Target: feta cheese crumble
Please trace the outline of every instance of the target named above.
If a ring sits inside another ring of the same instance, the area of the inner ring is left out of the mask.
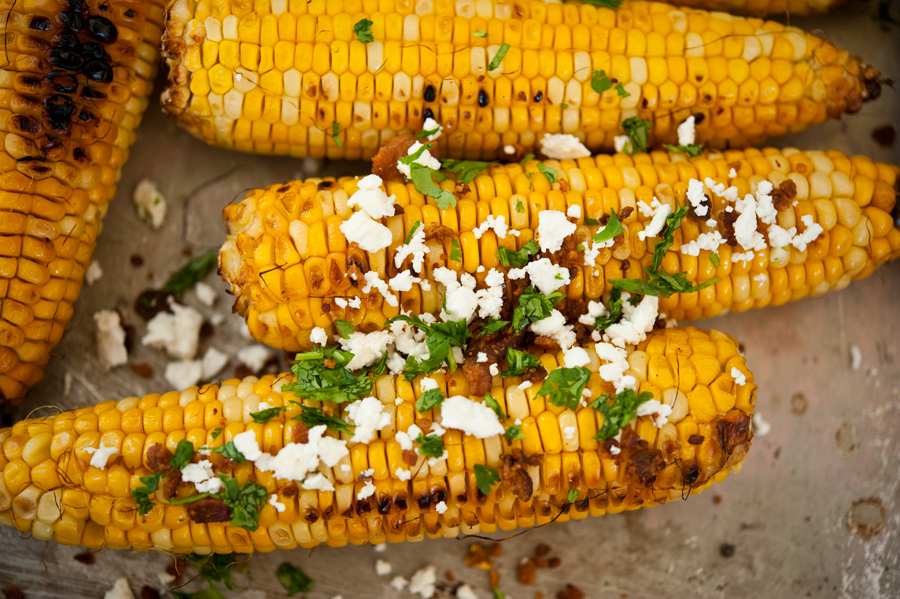
[[[703,183],[696,179],[690,179],[686,196],[691,205],[694,212],[697,216],[703,216],[707,215],[709,211],[708,207],[705,203],[707,199],[703,189]],[[712,182],[709,178],[708,181]]]
[[[636,416],[651,416],[657,414],[653,421],[657,428],[663,427],[668,421],[668,417],[672,412],[672,407],[655,399],[651,399],[644,402],[636,409]]]
[[[408,243],[406,243],[398,247],[394,256],[394,263],[397,268],[400,268],[407,257],[412,257],[411,264],[414,271],[421,274],[424,263],[424,255],[430,251],[429,247],[425,244],[425,225],[420,225],[413,234]]]
[[[381,188],[383,181],[378,175],[370,174],[357,181],[357,191],[347,199],[347,207],[357,207],[370,218],[374,220],[395,215],[395,195],[388,196]]]
[[[357,211],[341,224],[340,228],[349,243],[355,242],[363,251],[374,253],[391,246],[392,238],[391,232],[387,227],[373,219],[363,211]]]
[[[746,375],[736,367],[733,367],[730,372],[730,376],[735,379],[735,384],[738,386],[744,386],[746,383]]]
[[[376,489],[374,485],[371,481],[366,481],[364,486],[357,495],[357,501],[363,501],[374,495]]]
[[[423,124],[422,131],[432,131],[436,129],[438,130],[434,133],[425,137],[425,139],[430,142],[435,140],[439,138],[442,133],[443,127],[435,120],[431,117],[428,117]]]
[[[138,183],[133,194],[133,199],[138,215],[143,221],[154,229],[159,229],[162,225],[165,218],[167,206],[166,198],[161,193],[153,182],[148,179],[143,179]]]
[[[863,358],[860,348],[856,345],[852,345],[850,348],[851,362],[851,368],[853,371],[857,371],[861,369]]]
[[[575,232],[577,228],[576,224],[569,221],[566,215],[560,211],[552,210],[544,210],[539,212],[538,217],[539,223],[537,229],[538,242],[541,250],[550,253],[558,252],[562,247],[564,239]]]
[[[677,126],[678,146],[687,146],[695,144],[695,117],[691,115]]]
[[[128,353],[125,344],[126,334],[121,322],[119,312],[112,310],[100,310],[93,315],[98,357],[107,370],[128,363]]]
[[[590,357],[586,350],[580,347],[574,347],[564,352],[564,362],[566,367],[570,368],[587,366],[590,362]]]
[[[396,307],[399,305],[397,297],[389,291],[388,284],[380,278],[378,272],[373,270],[365,273],[364,278],[365,280],[365,284],[362,289],[362,293],[369,293],[373,287],[379,291],[389,305]]]
[[[393,569],[392,566],[389,562],[379,559],[375,562],[375,570],[377,575],[382,576],[390,575]]]
[[[314,327],[310,334],[310,341],[321,346],[327,346],[329,342],[328,335],[324,328],[318,327]]]
[[[275,509],[275,511],[280,513],[286,511],[286,505],[283,503],[278,501],[278,497],[276,493],[270,496],[268,503]]]
[[[355,424],[354,434],[349,441],[355,443],[367,443],[373,440],[376,432],[381,430],[391,423],[391,414],[385,411],[382,402],[375,397],[370,396],[353,402],[346,406],[345,411],[347,418]]]
[[[93,285],[97,281],[103,276],[103,272],[102,268],[97,260],[94,260],[86,271],[84,276],[85,282],[89,285]]]
[[[237,352],[236,356],[237,360],[246,366],[256,374],[261,371],[272,355],[268,348],[261,344],[256,344],[243,347]]]
[[[553,309],[548,317],[532,323],[530,326],[531,331],[538,335],[544,336],[554,340],[564,351],[575,345],[576,339],[576,334],[572,326],[566,324],[566,319],[558,310]]]
[[[214,288],[210,285],[201,281],[194,284],[194,292],[198,300],[202,304],[208,307],[213,307],[217,298],[217,294]]]
[[[630,151],[631,146],[630,142],[630,138],[626,135],[619,135],[614,137],[614,147],[616,152]]]
[[[102,441],[99,447],[100,448],[86,447],[84,452],[91,454],[90,466],[105,470],[109,458],[119,452],[116,446],[106,446]]]
[[[638,232],[638,236],[640,240],[644,240],[648,238],[657,236],[665,226],[667,217],[672,213],[671,207],[667,204],[661,204],[654,209],[653,216],[650,222],[645,226],[644,230]]]
[[[447,398],[441,405],[441,426],[459,430],[466,434],[482,439],[503,434],[505,430],[492,409],[483,403],[474,401],[464,396],[457,395]]]
[[[560,160],[565,159],[574,159],[588,157],[592,154],[578,138],[571,134],[545,134],[541,140],[541,152],[548,158]]]
[[[143,345],[165,350],[171,357],[186,360],[193,359],[197,351],[199,340],[199,334],[203,321],[203,316],[196,309],[170,301],[169,305],[172,312],[160,312],[147,323],[147,331],[142,340]]]
[[[424,599],[431,599],[435,593],[436,587],[436,577],[435,568],[432,564],[420,569],[414,573],[409,583],[409,592],[420,595]]]
[[[104,594],[104,599],[134,599],[134,596],[130,588],[127,578],[123,577],[119,577],[115,582],[112,588]]]
[[[771,432],[771,424],[763,418],[762,414],[756,409],[752,418],[752,427],[754,435],[755,436],[763,437],[767,435]]]
[[[434,170],[441,170],[441,164],[439,160],[432,156],[429,150],[425,149],[418,158],[412,162]],[[411,177],[411,165],[405,164],[398,160],[397,165],[397,170],[409,180]],[[414,154],[424,145],[417,141],[411,145],[407,152],[407,157]]]
[[[194,484],[198,493],[218,493],[221,489],[223,485],[221,480],[217,477],[210,460],[202,460],[199,462],[186,465],[182,470],[182,481]]]

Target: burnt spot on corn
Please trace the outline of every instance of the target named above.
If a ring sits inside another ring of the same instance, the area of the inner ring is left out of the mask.
[[[486,107],[489,102],[489,97],[486,91],[482,89],[478,94],[478,103],[479,107]]]
[[[533,101],[537,103],[537,102],[541,102],[543,99],[543,94],[541,91],[537,91],[534,95],[533,97]]]
[[[436,91],[434,85],[427,85],[424,91],[423,96],[424,101],[429,102],[434,102],[436,98]]]

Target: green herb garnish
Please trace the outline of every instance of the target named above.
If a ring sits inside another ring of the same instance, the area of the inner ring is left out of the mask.
[[[373,42],[374,38],[371,27],[374,23],[370,20],[364,18],[356,23],[354,26],[353,32],[361,43],[367,44]]]
[[[700,155],[704,147],[704,144],[692,144],[683,146],[677,145],[663,144],[663,147],[670,152],[682,153],[690,157],[696,157]]]
[[[211,452],[220,454],[227,458],[233,460],[236,464],[241,464],[245,463],[245,458],[236,448],[232,440],[220,446],[211,450]]]
[[[720,260],[719,256],[717,252],[712,252],[710,255],[710,260],[712,264],[715,268],[719,268],[720,264]]]
[[[510,45],[506,43],[501,44],[493,58],[490,62],[487,69],[488,71],[492,71],[498,68],[500,64],[504,58],[510,48]]]
[[[624,232],[624,229],[615,212],[616,211],[612,211],[606,226],[593,236],[593,241],[596,243],[601,243],[612,239]]]
[[[631,94],[624,90],[623,84],[619,82],[614,86],[604,70],[594,70],[592,75],[591,84],[591,88],[599,94],[601,94],[614,87],[619,97],[624,98],[629,97]]]
[[[485,404],[495,413],[500,421],[506,420],[506,416],[502,408],[498,402],[489,393],[485,395],[484,400]]]
[[[489,35],[486,31],[483,30],[480,30],[473,32],[474,37],[485,38]]]
[[[457,366],[451,347],[465,347],[466,341],[471,335],[465,319],[455,321],[426,324],[416,315],[411,316],[399,315],[387,321],[387,325],[395,321],[402,321],[418,328],[427,334],[426,344],[429,350],[429,357],[420,363],[412,356],[407,357],[404,375],[406,380],[410,381],[420,374],[427,374],[439,369],[446,361],[452,372]]]
[[[462,261],[462,254],[460,245],[458,240],[455,238],[451,240],[451,249],[449,258],[451,261],[460,262]]]
[[[454,194],[439,187],[435,182],[434,177],[441,174],[436,171],[423,165],[416,163],[410,163],[411,179],[417,191],[422,194],[435,199],[436,206],[441,209],[445,209],[456,206],[456,198]]]
[[[192,260],[171,275],[166,283],[161,290],[175,293],[178,297],[183,297],[184,293],[205,277],[217,263],[218,255],[218,251],[215,250],[205,253]]]
[[[540,252],[540,248],[537,242],[533,239],[528,242],[518,251],[513,251],[501,246],[498,249],[498,256],[499,260],[504,267],[521,267],[528,263],[532,257]]]
[[[353,323],[349,321],[342,319],[336,319],[334,322],[339,335],[343,339],[349,339],[351,334],[355,332],[355,328]]]
[[[295,401],[291,401],[296,405],[302,407],[302,412],[291,419],[300,420],[306,427],[311,428],[324,424],[327,428],[340,432],[344,432],[348,434],[353,434],[353,430],[355,426],[348,423],[339,417],[331,415],[324,414],[320,408],[305,406]]]
[[[297,362],[291,369],[296,378],[295,382],[283,386],[281,390],[295,392],[298,396],[313,401],[331,401],[337,403],[351,402],[370,394],[374,381],[366,375],[357,376],[345,367],[353,360],[353,354],[333,347],[329,347],[296,355]],[[334,366],[330,368],[326,365],[326,361],[334,362]]]
[[[507,428],[503,435],[507,442],[511,442],[517,440],[521,440],[525,439],[525,435],[521,431],[521,425],[517,424],[511,426]]]
[[[630,141],[630,145],[626,149],[626,153],[632,155],[638,152],[647,152],[649,141],[649,132],[652,126],[652,122],[636,117],[631,117],[622,122],[623,129]]]
[[[558,171],[550,167],[545,166],[543,163],[538,163],[537,168],[540,173],[544,175],[544,176],[551,185],[557,182],[558,178]]]
[[[535,290],[534,286],[528,286],[519,297],[518,305],[515,309],[513,315],[512,326],[515,332],[518,333],[531,323],[536,322],[545,318],[549,317],[554,307],[566,296],[562,292],[556,291],[547,296],[544,295]]]
[[[547,397],[551,404],[560,407],[566,407],[576,410],[582,398],[582,392],[590,377],[590,370],[585,367],[575,367],[573,368],[557,368],[552,371],[543,384],[537,395]]]
[[[498,472],[494,469],[477,463],[474,468],[476,479],[476,484],[483,495],[488,495],[493,485],[500,482],[500,478]]]
[[[430,389],[421,394],[420,395],[415,404],[415,408],[418,413],[422,414],[438,406],[443,402],[445,398],[439,389],[435,388],[436,389]]]
[[[509,325],[510,321],[491,319],[486,323],[482,323],[482,327],[475,337],[479,337],[486,334],[491,334],[498,333]]]
[[[414,440],[420,445],[419,453],[424,456],[432,458],[442,458],[444,453],[444,445],[440,436],[433,434],[426,436],[420,433],[418,437]]]
[[[525,213],[525,208],[523,203],[521,199],[518,199],[515,208],[516,212],[521,213]]]
[[[287,562],[280,564],[275,574],[290,597],[298,593],[305,594],[311,592],[315,582],[299,568]]]
[[[160,479],[160,474],[158,472],[150,476],[142,477],[139,479],[143,486],[131,491],[132,496],[138,505],[138,514],[142,516],[146,514],[153,508],[154,504],[148,497],[157,491]]]
[[[442,169],[459,174],[459,181],[465,184],[471,183],[476,176],[489,166],[496,163],[490,162],[467,160],[446,159],[442,161]]]
[[[250,415],[254,423],[261,424],[266,424],[275,417],[286,409],[285,407],[271,407],[273,408],[264,409],[258,412],[250,413]]]
[[[405,240],[405,244],[409,244],[417,231],[421,227],[422,223],[419,219],[413,225],[410,230]]]
[[[192,458],[194,453],[193,443],[185,439],[181,439],[178,443],[173,457],[170,461],[170,465],[174,468],[180,470],[188,464]]]
[[[622,310],[622,298],[621,300],[622,289],[614,286],[610,292],[610,301],[608,307],[609,315],[595,319],[595,329],[604,330],[618,321],[621,316]]]
[[[214,440],[221,434],[222,430],[221,428],[217,428],[212,431],[211,435],[211,439]]]
[[[627,389],[614,396],[605,394],[590,404],[592,408],[601,412],[604,416],[604,423],[600,430],[594,438],[601,441],[607,440],[616,436],[623,427],[636,418],[636,410],[644,402],[652,399],[652,393],[644,392],[638,395],[634,390]]]
[[[224,489],[218,496],[229,507],[231,518],[231,525],[241,527],[251,532],[257,531],[259,512],[269,499],[267,488],[248,480],[242,488],[237,480],[220,475],[220,479],[224,485]]]
[[[510,347],[507,351],[506,358],[510,367],[500,373],[501,377],[519,376],[523,376],[528,369],[535,368],[541,366],[540,360],[531,353]]]
[[[331,131],[331,136],[333,140],[338,147],[342,147],[342,143],[340,140],[341,127],[337,121],[333,121]]]

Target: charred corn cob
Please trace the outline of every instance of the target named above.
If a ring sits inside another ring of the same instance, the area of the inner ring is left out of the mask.
[[[163,96],[164,109],[190,131],[208,143],[250,152],[356,159],[371,157],[383,143],[398,134],[419,131],[429,116],[446,128],[439,145],[442,157],[493,159],[508,145],[535,148],[545,133],[565,132],[579,136],[592,151],[611,150],[627,119],[638,116],[653,123],[651,142],[675,144],[677,125],[693,113],[698,121],[697,140],[715,147],[743,147],[856,110],[880,93],[877,71],[816,36],[777,23],[676,7],[663,3],[625,2],[616,10],[574,2],[456,0],[311,2],[220,3],[174,0],[168,6],[164,51],[170,70],[170,84]]]
[[[111,198],[147,101],[155,73],[162,27],[162,2],[39,0],[27,3],[12,3],[0,20],[5,41],[0,86],[3,150],[0,154],[0,234],[0,302],[0,404],[20,402],[27,388],[42,380],[43,368],[68,323]]]
[[[801,16],[827,13],[845,4],[847,0],[678,0],[671,3],[680,6],[696,8],[712,11],[722,11],[738,15],[749,15],[756,16],[785,14],[791,16]]]
[[[300,401],[281,386],[294,380],[292,374],[226,380],[223,384],[104,402],[93,407],[20,422],[0,431],[0,521],[40,539],[97,549],[104,547],[206,554],[332,545],[392,542],[532,526],[549,522],[630,510],[687,497],[739,470],[751,441],[750,419],[757,390],[733,339],[721,333],[687,328],[656,331],[628,354],[629,371],[640,390],[670,409],[667,423],[657,420],[661,407],[624,425],[617,439],[595,440],[605,417],[584,401],[574,409],[556,406],[537,394],[538,386],[522,391],[519,377],[495,378],[492,394],[503,412],[502,427],[520,421],[520,433],[509,442],[499,433],[479,438],[447,426],[447,404],[417,413],[420,384],[384,374],[374,379],[371,392],[388,418],[369,442],[351,442],[351,433],[327,431],[328,443],[346,448],[328,464],[322,452],[316,475],[290,480],[260,461],[321,442],[315,427],[308,429],[295,417],[314,406],[349,420],[347,404]],[[257,506],[238,518],[232,506],[210,496],[189,504],[197,493],[186,463],[202,468],[202,460],[225,480],[258,493]],[[432,460],[402,446],[414,426],[441,436],[445,455]],[[469,384],[459,369],[453,375],[432,374],[442,394],[467,396]],[[594,399],[613,388],[597,374],[602,362],[589,346],[590,390]],[[563,356],[547,353],[539,359],[551,374]],[[263,424],[258,422],[262,409],[286,408]],[[479,469],[496,475],[482,493]],[[250,449],[237,438],[253,430]],[[159,474],[155,492],[146,491],[149,479]],[[244,454],[246,463],[233,461]]]
[[[669,274],[684,272],[688,282],[697,285],[720,279],[704,289],[659,298],[659,312],[680,321],[773,305],[842,288],[899,254],[900,232],[891,216],[896,204],[897,167],[839,153],[768,149],[709,151],[694,159],[664,152],[527,163],[490,166],[466,186],[447,178],[441,189],[459,194],[455,207],[440,209],[410,184],[393,178],[384,184],[401,213],[382,219],[390,233],[387,249],[366,253],[344,235],[342,226],[355,211],[347,204],[358,188],[355,178],[313,179],[257,190],[224,210],[230,233],[220,255],[220,271],[236,296],[235,310],[245,316],[252,336],[273,347],[297,350],[310,347],[309,332],[317,326],[333,334],[335,319],[351,320],[361,331],[375,331],[401,311],[439,314],[446,289],[434,279],[439,266],[474,276],[482,289],[491,268],[510,276],[500,253],[522,251],[536,236],[544,211],[579,215],[561,252],[540,254],[568,268],[570,283],[563,287],[570,309],[561,309],[573,324],[589,301],[602,301],[613,288],[612,279],[647,279],[661,233],[645,236],[654,219],[642,209],[657,199],[673,211],[687,204],[692,185],[700,188],[710,211],[699,217],[693,207],[672,235],[672,243],[660,265]],[[364,277],[372,270],[385,285],[410,265],[409,259],[395,260],[416,227],[426,231],[422,283],[413,283],[408,291],[391,292],[391,302]],[[772,182],[770,224],[753,218],[750,226],[768,240],[760,250],[743,246],[747,226],[735,220],[740,206],[732,200],[760,190],[763,182]],[[623,229],[612,246],[595,249],[592,238],[612,211],[620,215]],[[806,243],[771,246],[776,227],[806,235]],[[492,219],[503,219],[511,232],[485,226]],[[511,280],[504,299],[515,304]],[[552,185],[539,166],[559,179]]]

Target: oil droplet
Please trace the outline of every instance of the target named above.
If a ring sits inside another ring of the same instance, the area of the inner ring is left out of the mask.
[[[873,497],[858,500],[854,502],[847,514],[846,524],[850,533],[857,535],[865,539],[869,539],[879,533],[884,528],[885,511],[880,499]]]
[[[798,415],[802,415],[806,412],[808,407],[808,403],[806,398],[804,394],[797,392],[791,399],[791,409],[793,413]]]
[[[836,439],[838,450],[844,458],[849,458],[857,449],[859,440],[857,427],[851,422],[844,422],[836,432]]]

